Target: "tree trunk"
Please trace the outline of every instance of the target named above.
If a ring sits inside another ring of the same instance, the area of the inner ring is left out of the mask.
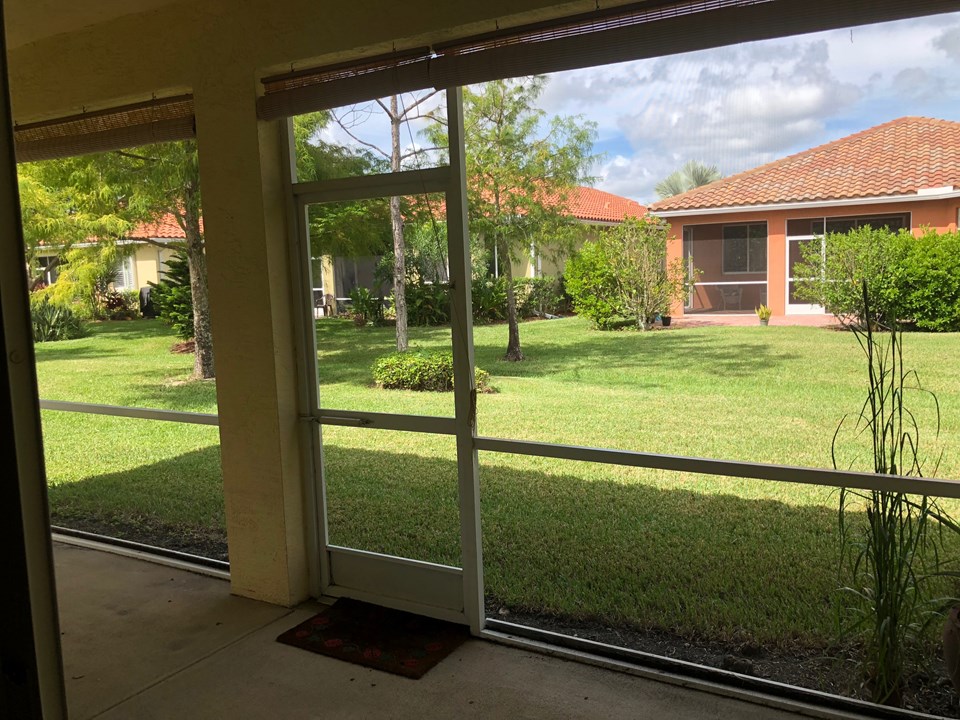
[[[193,309],[195,356],[193,378],[198,379],[208,379],[215,377],[213,346],[210,319],[206,261],[202,234],[200,230],[200,217],[193,202],[185,203],[184,218],[186,245]]]
[[[401,213],[399,197],[390,197],[390,211],[393,241],[394,263],[393,271],[394,281],[394,297],[396,321],[396,348],[401,352],[408,350],[408,337],[407,308],[405,294],[405,251],[403,231],[403,221]],[[401,168],[400,126],[402,121],[399,113],[397,96],[393,95],[390,99],[391,141],[391,170],[398,173]]]
[[[510,361],[520,361],[524,359],[520,344],[517,309],[512,270],[512,264],[508,249],[501,247],[500,254],[505,258],[504,265],[504,275],[506,284],[508,331],[508,345],[504,359]]]

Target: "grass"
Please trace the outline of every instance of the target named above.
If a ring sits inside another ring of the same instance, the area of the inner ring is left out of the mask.
[[[717,637],[748,635],[762,641],[820,643],[833,635],[832,600],[838,581],[837,492],[823,488],[481,453],[481,492],[486,588],[492,602],[512,607]],[[830,442],[840,418],[861,408],[865,373],[855,339],[849,334],[816,328],[704,327],[649,333],[599,333],[573,318],[523,324],[520,334],[529,360],[516,365],[499,360],[506,343],[506,326],[478,327],[474,333],[477,364],[490,372],[498,393],[479,396],[477,421],[482,435],[829,468]],[[223,526],[215,434],[206,428],[44,413],[53,512],[125,514],[180,525]],[[334,543],[451,564],[459,564],[455,452],[452,438],[327,426],[324,435],[331,539]],[[166,352],[174,338],[154,321],[100,325],[90,338],[38,346],[41,397],[205,411],[216,407],[212,383],[178,383],[189,373],[191,358]],[[372,360],[393,348],[391,328],[355,328],[345,320],[318,321],[322,405],[331,408],[452,416],[453,395],[378,390],[369,384]],[[913,335],[906,337],[906,358],[940,400],[943,424],[935,449],[943,453],[937,476],[960,478],[960,378],[952,366],[960,348],[960,335]],[[448,328],[414,328],[410,346],[437,349],[451,346]],[[859,468],[870,456],[849,437],[843,459]]]

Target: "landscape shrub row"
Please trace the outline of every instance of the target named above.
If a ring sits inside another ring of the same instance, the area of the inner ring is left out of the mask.
[[[514,291],[516,295],[518,315],[524,318],[548,315],[558,315],[571,312],[572,307],[570,299],[566,292],[562,277],[542,277],[538,278],[519,278],[514,281]],[[407,283],[405,294],[409,326],[434,326],[450,323],[450,297],[449,286],[444,283]],[[505,278],[484,277],[472,281],[473,322],[480,324],[499,322],[507,320],[507,298]],[[374,312],[370,300],[375,301],[382,308],[383,300],[372,295],[369,290],[362,288],[351,292],[352,307],[351,311],[358,323],[375,322],[392,316],[392,298],[387,299],[387,311]]]
[[[922,330],[942,332],[960,332],[960,232],[940,233],[930,230],[917,239],[907,230],[894,232],[886,228],[876,229],[866,226],[843,234],[832,233],[825,236],[823,243],[811,242],[802,248],[802,261],[792,270],[798,279],[796,293],[802,300],[821,305],[841,319],[848,318],[864,323],[867,319],[862,317],[862,283],[867,282],[873,314],[869,321],[890,325],[895,321],[909,323]]]

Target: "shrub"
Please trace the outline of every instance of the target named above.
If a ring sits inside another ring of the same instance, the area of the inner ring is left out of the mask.
[[[106,294],[104,298],[104,309],[109,319],[114,320],[122,320],[135,319],[139,313],[139,299],[138,294],[134,291],[126,291],[118,292],[114,291]]]
[[[520,278],[515,281],[515,291],[517,299],[518,312],[522,318],[546,314],[558,314],[569,312],[571,308],[570,296],[567,296],[562,277],[545,276],[534,278]]]
[[[605,249],[598,240],[586,241],[579,251],[568,262],[565,273],[566,289],[572,299],[574,311],[591,320],[595,327],[602,329],[610,328],[621,314],[621,308],[616,289],[616,279],[611,268]]]
[[[351,300],[351,313],[355,324],[362,327],[371,322],[381,322],[383,318],[383,299],[373,294],[369,289],[362,287],[357,287],[350,291],[349,296]]]
[[[35,342],[45,342],[65,340],[81,337],[86,334],[86,328],[78,316],[69,307],[53,303],[47,297],[40,297],[35,299],[31,298],[31,318],[33,338]]]
[[[920,329],[935,331],[960,331],[960,232],[940,234],[930,230],[918,239],[905,229],[895,233],[885,228],[875,230],[867,226],[843,234],[828,233],[823,243],[811,242],[802,247],[802,262],[794,267],[798,297],[823,306],[842,320],[865,326],[867,318],[862,317],[860,291],[863,282],[867,284],[872,315],[870,321],[889,327],[903,320],[910,320]]]
[[[444,324],[450,322],[450,299],[448,285],[441,283],[407,283],[405,291],[405,295],[407,306],[408,324],[414,326],[428,326]]]
[[[376,359],[373,368],[373,376],[377,386],[386,389],[402,389],[422,391],[450,391],[454,388],[453,369],[453,354],[448,352],[408,351],[391,353]],[[489,390],[489,373],[479,368],[475,368],[475,385],[480,392]]]
[[[151,301],[158,316],[170,325],[179,338],[184,341],[192,339],[194,335],[194,321],[188,262],[185,255],[181,251],[166,261],[167,268],[164,279],[157,283],[151,283]]]
[[[843,233],[827,233],[822,245],[815,241],[804,244],[801,248],[802,261],[794,266],[792,273],[796,279],[796,296],[802,300],[823,306],[841,320],[864,325],[862,287],[865,282],[869,292],[868,303],[873,316],[870,320],[888,327],[905,314],[905,310],[901,288],[901,278],[905,261],[914,240],[909,231],[893,232],[886,228],[873,229],[869,225]]]
[[[927,232],[912,242],[904,258],[902,270],[898,275],[901,300],[905,317],[912,319],[918,328],[931,331],[950,332],[960,331],[960,231],[941,235],[933,232]]]
[[[506,319],[507,300],[505,279],[486,276],[473,280],[471,289],[474,321],[478,323],[486,323],[499,322]]]

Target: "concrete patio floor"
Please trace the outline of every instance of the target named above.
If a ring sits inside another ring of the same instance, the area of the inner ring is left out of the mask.
[[[316,613],[318,606],[310,603],[292,610],[231,596],[225,581],[114,554],[55,543],[55,556],[68,701],[72,720],[252,718],[654,718],[663,720],[686,718],[797,718],[795,714],[480,640],[471,640],[417,682],[275,643],[276,635]]]

